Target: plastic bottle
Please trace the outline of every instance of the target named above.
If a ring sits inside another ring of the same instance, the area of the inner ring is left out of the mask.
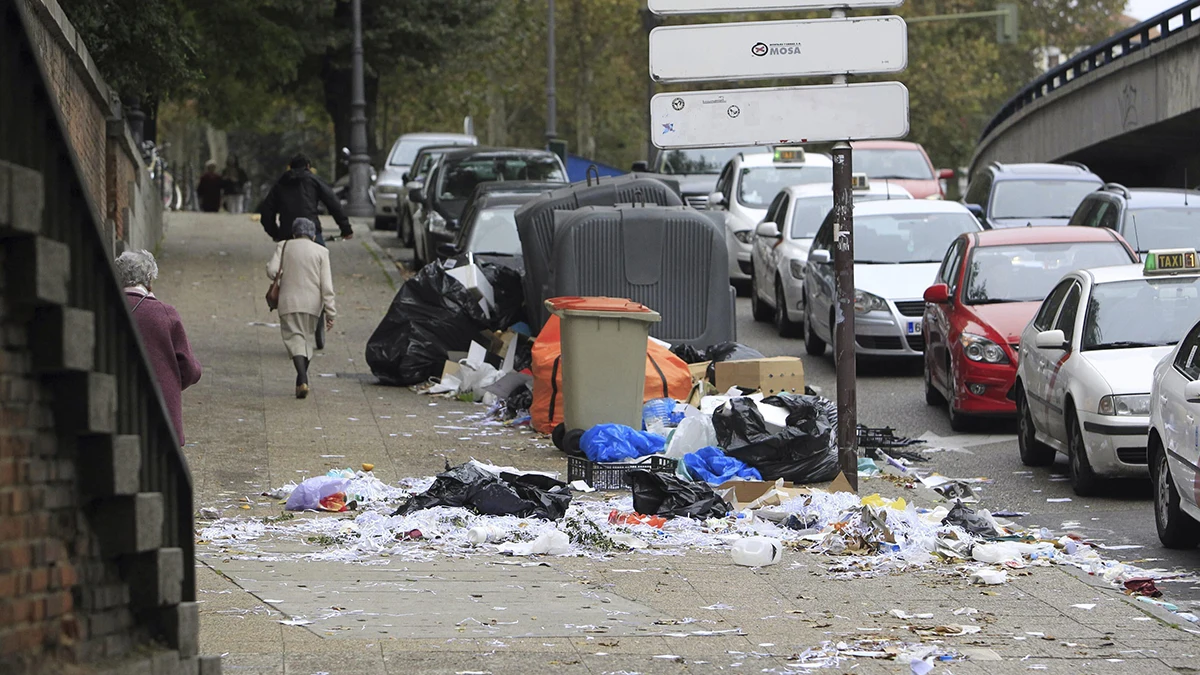
[[[667,427],[671,420],[671,414],[675,405],[673,399],[654,399],[645,403],[643,410],[643,423],[646,431],[666,438],[668,431]]]
[[[732,547],[732,557],[735,564],[751,567],[758,567],[776,564],[781,560],[782,552],[782,542],[778,539],[766,537],[748,537],[735,542]]]
[[[478,545],[495,541],[503,537],[503,532],[492,526],[485,525],[473,527],[468,530],[467,537],[468,541],[474,545]]]

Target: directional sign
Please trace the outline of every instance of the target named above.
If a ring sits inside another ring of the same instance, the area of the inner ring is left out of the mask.
[[[713,80],[742,80],[829,75],[899,72],[907,66],[907,26],[898,15],[859,18],[686,25],[655,28],[650,34],[649,64],[652,78],[665,82],[679,82]]]
[[[698,14],[804,10],[827,9],[832,6],[855,9],[897,7],[903,4],[903,0],[648,0],[648,7],[654,14]]]
[[[660,148],[727,147],[751,145],[902,138],[908,133],[908,89],[898,81],[859,84],[701,91],[658,94],[651,101],[651,134],[654,145]]]

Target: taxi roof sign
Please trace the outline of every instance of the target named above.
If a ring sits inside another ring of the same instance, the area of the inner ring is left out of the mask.
[[[1195,273],[1200,271],[1197,258],[1197,253],[1195,249],[1165,249],[1161,250],[1151,250],[1146,255],[1143,271],[1145,275],[1176,274],[1183,272]]]
[[[774,152],[774,161],[778,163],[803,163],[807,160],[804,149],[799,147],[785,147],[777,147]]]
[[[870,186],[869,179],[866,173],[853,173],[851,185],[853,190],[869,190]]]

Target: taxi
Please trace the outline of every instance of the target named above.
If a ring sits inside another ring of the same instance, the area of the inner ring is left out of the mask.
[[[751,277],[751,253],[757,225],[762,222],[772,201],[784,187],[805,184],[832,184],[832,158],[823,154],[805,152],[802,148],[779,146],[771,153],[739,153],[725,165],[718,179],[715,191],[708,197],[709,216],[724,227],[728,252],[730,280],[736,285],[745,290]]]
[[[1200,484],[1200,427],[1196,422],[1200,415],[1200,323],[1196,323],[1187,333],[1171,353],[1158,364],[1153,375],[1150,399],[1150,427],[1148,443],[1148,460],[1152,484],[1157,532],[1161,543],[1168,548],[1193,548],[1200,542],[1200,506],[1196,503]]]
[[[1195,250],[1149,251],[1143,264],[1086,269],[1067,274],[1050,293],[1021,337],[1018,370],[1013,392],[1017,410],[1020,456],[1027,466],[1051,465],[1060,451],[1067,456],[1072,488],[1082,497],[1098,493],[1102,477],[1147,476],[1147,452],[1152,378],[1155,368],[1200,316],[1200,271]]]
[[[808,253],[818,228],[833,206],[832,184],[790,186],[781,191],[772,202],[762,223],[757,226],[752,250],[751,299],[752,314],[756,321],[773,321],[780,337],[798,337],[803,318],[804,302],[804,279]],[[881,180],[872,185],[865,174],[853,174],[853,198],[856,203],[881,200],[911,200],[913,195],[899,185]]]

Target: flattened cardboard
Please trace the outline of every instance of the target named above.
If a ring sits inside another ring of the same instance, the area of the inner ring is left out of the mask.
[[[725,391],[734,386],[759,390],[768,396],[784,392],[803,395],[805,384],[802,360],[796,357],[773,357],[760,359],[718,362],[715,366],[716,386],[718,390]]]
[[[728,481],[718,486],[714,490],[725,499],[737,510],[760,508],[766,506],[778,506],[785,500],[812,493],[806,488],[801,488],[779,479],[773,482],[761,481]]]
[[[855,490],[850,485],[848,480],[843,472],[840,472],[830,485],[825,488],[826,491],[832,493],[842,492],[854,494]]]
[[[701,381],[705,379],[708,367],[711,361],[706,361],[698,363],[689,364],[688,367],[694,382]]]

